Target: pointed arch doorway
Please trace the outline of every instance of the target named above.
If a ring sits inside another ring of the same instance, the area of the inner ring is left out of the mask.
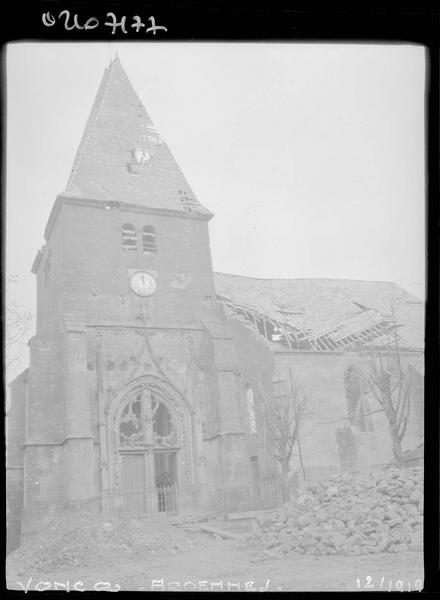
[[[159,513],[177,513],[178,507],[179,462],[184,424],[181,412],[177,411],[170,398],[149,386],[138,385],[123,395],[113,417],[114,445],[113,451],[114,463],[114,488],[119,499],[119,507],[126,515],[151,515]]]

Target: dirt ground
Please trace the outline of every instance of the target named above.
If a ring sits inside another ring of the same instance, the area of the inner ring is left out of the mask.
[[[7,573],[8,589],[26,590],[67,589],[73,590],[188,591],[250,591],[255,590],[266,591],[343,591],[356,590],[371,591],[418,590],[422,589],[424,575],[422,554],[414,552],[377,554],[373,555],[315,557],[311,556],[289,557],[256,563],[235,540],[216,539],[210,535],[206,535],[206,539],[193,550],[166,557],[149,557],[144,559],[137,557],[132,560],[118,560],[117,556],[105,565],[62,569],[52,572]]]

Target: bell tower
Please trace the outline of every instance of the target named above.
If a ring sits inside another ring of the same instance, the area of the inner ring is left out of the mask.
[[[82,311],[91,318],[113,321],[135,320],[141,312],[151,322],[192,322],[209,299],[215,298],[209,245],[208,222],[213,215],[199,203],[164,141],[160,137],[116,57],[105,72],[83,135],[66,189],[57,198],[45,232],[46,244],[34,266],[39,283],[38,329],[46,329],[61,311]]]
[[[171,481],[178,491],[181,505],[204,505],[217,487],[244,481],[246,467],[237,465],[237,456],[245,455],[239,381],[233,340],[222,310],[216,300],[209,242],[208,224],[213,215],[198,201],[163,139],[159,135],[116,57],[105,72],[80,143],[66,189],[56,199],[45,230],[45,245],[38,253],[32,269],[37,279],[37,333],[30,343],[31,360],[26,405],[26,426],[24,450],[24,534],[30,533],[42,525],[42,519],[61,506],[75,505],[93,497],[100,498],[101,508],[133,509],[124,499],[136,492],[141,498],[135,505],[139,508],[154,491],[158,481]],[[233,457],[235,467],[228,466]]]

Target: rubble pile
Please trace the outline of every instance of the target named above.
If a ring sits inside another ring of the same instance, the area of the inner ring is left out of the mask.
[[[315,555],[358,554],[405,551],[410,550],[421,551],[423,538],[423,471],[420,466],[409,469],[390,468],[356,476],[346,473],[332,476],[324,481],[302,485],[295,498],[278,510],[260,514],[247,541],[248,548],[256,560],[279,557],[287,555]]]
[[[87,566],[98,564],[106,564],[117,553],[121,558],[125,556],[129,558],[155,556],[166,556],[189,551],[196,545],[200,546],[206,536],[201,535],[201,541],[192,536],[188,537],[183,530],[164,520],[155,521],[129,518],[107,521],[101,517],[85,512],[53,518],[44,531],[27,539],[19,549],[7,556],[8,568],[18,574],[22,573],[43,572],[50,573],[54,568]]]

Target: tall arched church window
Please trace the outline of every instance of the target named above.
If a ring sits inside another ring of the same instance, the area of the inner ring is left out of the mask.
[[[153,253],[157,251],[156,237],[155,228],[149,225],[143,226],[142,235],[142,245],[144,253]]]
[[[249,421],[249,427],[251,433],[256,433],[257,430],[256,425],[256,417],[254,401],[254,393],[252,387],[247,387],[246,392],[246,403]]]
[[[135,227],[129,223],[125,223],[122,227],[121,239],[122,247],[123,251],[136,251],[137,247],[137,236]]]
[[[347,402],[347,410],[350,424],[357,426],[362,431],[373,431],[373,427],[369,397],[368,387],[360,370],[356,367],[349,367],[346,372],[344,377],[345,391]]]

